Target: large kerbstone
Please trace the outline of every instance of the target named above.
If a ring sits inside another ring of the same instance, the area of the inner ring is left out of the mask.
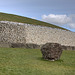
[[[29,44],[19,43],[12,43],[11,42],[10,47],[15,48],[24,48],[35,49],[39,49],[40,47],[40,45],[29,43],[31,44],[27,43]]]
[[[53,60],[51,61],[58,60],[59,60],[62,53],[62,46],[60,44],[56,43],[48,43],[44,44],[41,48],[41,51],[44,59],[49,60]]]

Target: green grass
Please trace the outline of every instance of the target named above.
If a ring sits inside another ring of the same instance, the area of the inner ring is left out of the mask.
[[[55,62],[51,61],[47,61],[42,59],[42,55],[39,49],[31,49],[15,48],[0,48],[0,75],[75,75],[75,51],[63,51],[63,53],[60,60],[58,61],[53,61]]]
[[[36,20],[29,18],[21,16],[11,14],[3,13],[0,12],[0,21],[10,21],[17,22],[30,24],[37,25],[45,26],[55,28],[63,29],[64,30],[68,30],[66,29],[61,27],[51,24],[44,22]]]

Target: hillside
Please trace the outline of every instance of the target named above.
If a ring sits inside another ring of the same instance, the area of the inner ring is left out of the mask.
[[[61,27],[51,24],[44,22],[36,20],[29,18],[21,16],[11,14],[3,13],[0,12],[0,21],[10,21],[17,22],[30,24],[37,25],[45,26],[55,28],[63,29],[64,30],[68,30]]]

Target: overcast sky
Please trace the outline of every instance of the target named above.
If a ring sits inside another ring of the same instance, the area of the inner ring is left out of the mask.
[[[39,20],[40,20],[50,23],[63,27],[75,32],[75,0],[0,0],[0,12],[9,13],[23,16],[36,19]]]

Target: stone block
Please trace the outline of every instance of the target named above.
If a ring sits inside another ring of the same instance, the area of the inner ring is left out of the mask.
[[[41,48],[41,51],[44,59],[54,61],[55,60],[59,60],[62,53],[62,46],[60,44],[56,43],[48,43],[44,44]]]

